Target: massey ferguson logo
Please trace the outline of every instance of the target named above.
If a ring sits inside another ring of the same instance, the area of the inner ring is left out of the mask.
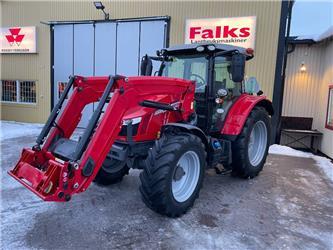
[[[15,26],[13,27],[0,27],[0,54],[7,53],[37,53],[36,46],[36,26]]]
[[[21,30],[21,28],[10,28],[9,30],[10,34],[5,36],[7,40],[11,47],[14,43],[18,46],[20,46],[21,43],[25,35],[23,34],[19,34]]]

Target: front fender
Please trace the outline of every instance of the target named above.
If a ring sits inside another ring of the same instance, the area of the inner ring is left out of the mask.
[[[273,116],[273,107],[271,102],[264,96],[255,96],[246,94],[242,94],[236,101],[230,109],[226,118],[224,125],[222,129],[221,134],[228,136],[236,136],[240,134],[242,130],[247,118],[252,110],[256,106],[260,106],[266,109],[269,114]]]
[[[161,130],[161,134],[169,132],[174,130],[174,129],[193,134],[199,137],[205,145],[207,149],[208,145],[208,141],[207,137],[203,131],[199,128],[195,126],[190,124],[180,123],[168,123],[164,125]]]

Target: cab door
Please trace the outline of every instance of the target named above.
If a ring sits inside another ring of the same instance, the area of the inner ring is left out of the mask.
[[[203,57],[195,61],[194,61],[187,65],[187,69],[184,70],[188,75],[187,79],[193,80],[196,82],[195,97],[195,109],[197,116],[197,126],[204,131],[207,131],[209,122],[209,102],[207,98],[208,96],[208,84],[207,86],[208,78],[208,64],[206,58]]]
[[[212,75],[212,83],[210,84],[209,99],[214,100],[211,104],[210,108],[211,116],[210,132],[220,132],[223,127],[225,119],[229,110],[234,102],[241,95],[242,91],[242,83],[236,83],[232,81],[231,76],[229,72],[231,62],[229,57],[216,57],[214,61],[214,65]]]

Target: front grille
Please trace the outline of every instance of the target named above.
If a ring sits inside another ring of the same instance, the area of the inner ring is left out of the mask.
[[[140,123],[139,123],[132,125],[132,134],[133,136],[137,135],[138,131],[138,128]],[[119,134],[121,136],[127,136],[127,125],[123,125]]]

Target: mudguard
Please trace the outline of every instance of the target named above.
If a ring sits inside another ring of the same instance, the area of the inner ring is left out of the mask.
[[[274,113],[272,103],[264,96],[255,96],[247,94],[242,94],[236,101],[230,109],[226,118],[226,120],[222,129],[221,134],[227,136],[234,137],[240,134],[242,130],[247,118],[252,110],[256,106],[260,106],[266,109],[271,117]]]
[[[171,131],[176,128],[184,132],[188,132],[193,134],[199,137],[205,145],[206,146],[208,146],[208,140],[204,132],[199,128],[195,126],[190,124],[180,123],[168,123],[164,125],[161,130],[161,134]]]

